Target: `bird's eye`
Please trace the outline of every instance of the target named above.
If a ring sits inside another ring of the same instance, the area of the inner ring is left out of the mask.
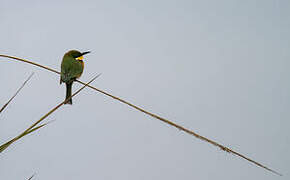
[[[83,60],[83,56],[79,56],[81,57],[77,57],[76,60]]]

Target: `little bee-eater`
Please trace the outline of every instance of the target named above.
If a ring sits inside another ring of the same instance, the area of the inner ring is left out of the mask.
[[[84,52],[82,53],[76,50],[71,50],[64,54],[61,65],[61,69],[60,84],[63,82],[66,83],[66,102],[65,104],[72,104],[72,100],[70,97],[71,96],[72,86],[73,82],[81,76],[84,68],[83,55],[90,53],[88,50],[88,52]],[[69,100],[67,100],[67,99],[69,98]]]

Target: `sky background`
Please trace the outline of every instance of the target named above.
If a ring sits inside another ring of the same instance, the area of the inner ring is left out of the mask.
[[[234,179],[238,180],[251,179],[290,179],[290,137],[289,133],[290,121],[290,85],[289,81],[290,53],[290,1],[274,0],[245,0],[241,1],[229,0],[212,1],[204,0],[170,0],[122,1],[113,0],[103,1],[90,0],[74,1],[30,1],[0,0],[0,54],[12,55],[30,60],[60,70],[62,55],[70,49],[93,52],[85,56],[85,70],[80,80],[86,82],[99,73],[103,73],[92,85],[170,120],[233,149],[285,175],[280,177],[237,157],[227,153],[131,108],[115,100],[88,88],[73,98],[73,106],[65,105],[46,119],[55,121],[37,132],[27,136],[11,146],[0,155],[0,179],[11,180],[27,179],[36,172],[34,179],[49,180],[53,179],[61,180],[100,179],[108,180],[189,179],[207,180],[212,179]],[[1,86],[0,103],[4,104],[14,93],[31,72],[35,72],[34,76],[15,99],[0,116],[0,144],[4,143],[17,135],[63,100],[65,95],[65,85],[59,85],[59,76],[51,72],[19,62],[15,62],[0,57],[0,76]],[[76,82],[73,87],[74,91],[80,87]]]

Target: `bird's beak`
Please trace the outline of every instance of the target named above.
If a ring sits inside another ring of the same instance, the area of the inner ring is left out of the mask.
[[[85,52],[81,53],[82,55],[82,56],[86,54],[90,53],[90,51]]]

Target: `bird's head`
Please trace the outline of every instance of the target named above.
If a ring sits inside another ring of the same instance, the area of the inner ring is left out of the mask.
[[[77,60],[83,60],[83,55],[90,53],[90,51],[84,52],[80,52],[76,50],[72,50],[68,51],[65,55],[66,56],[72,57]]]

